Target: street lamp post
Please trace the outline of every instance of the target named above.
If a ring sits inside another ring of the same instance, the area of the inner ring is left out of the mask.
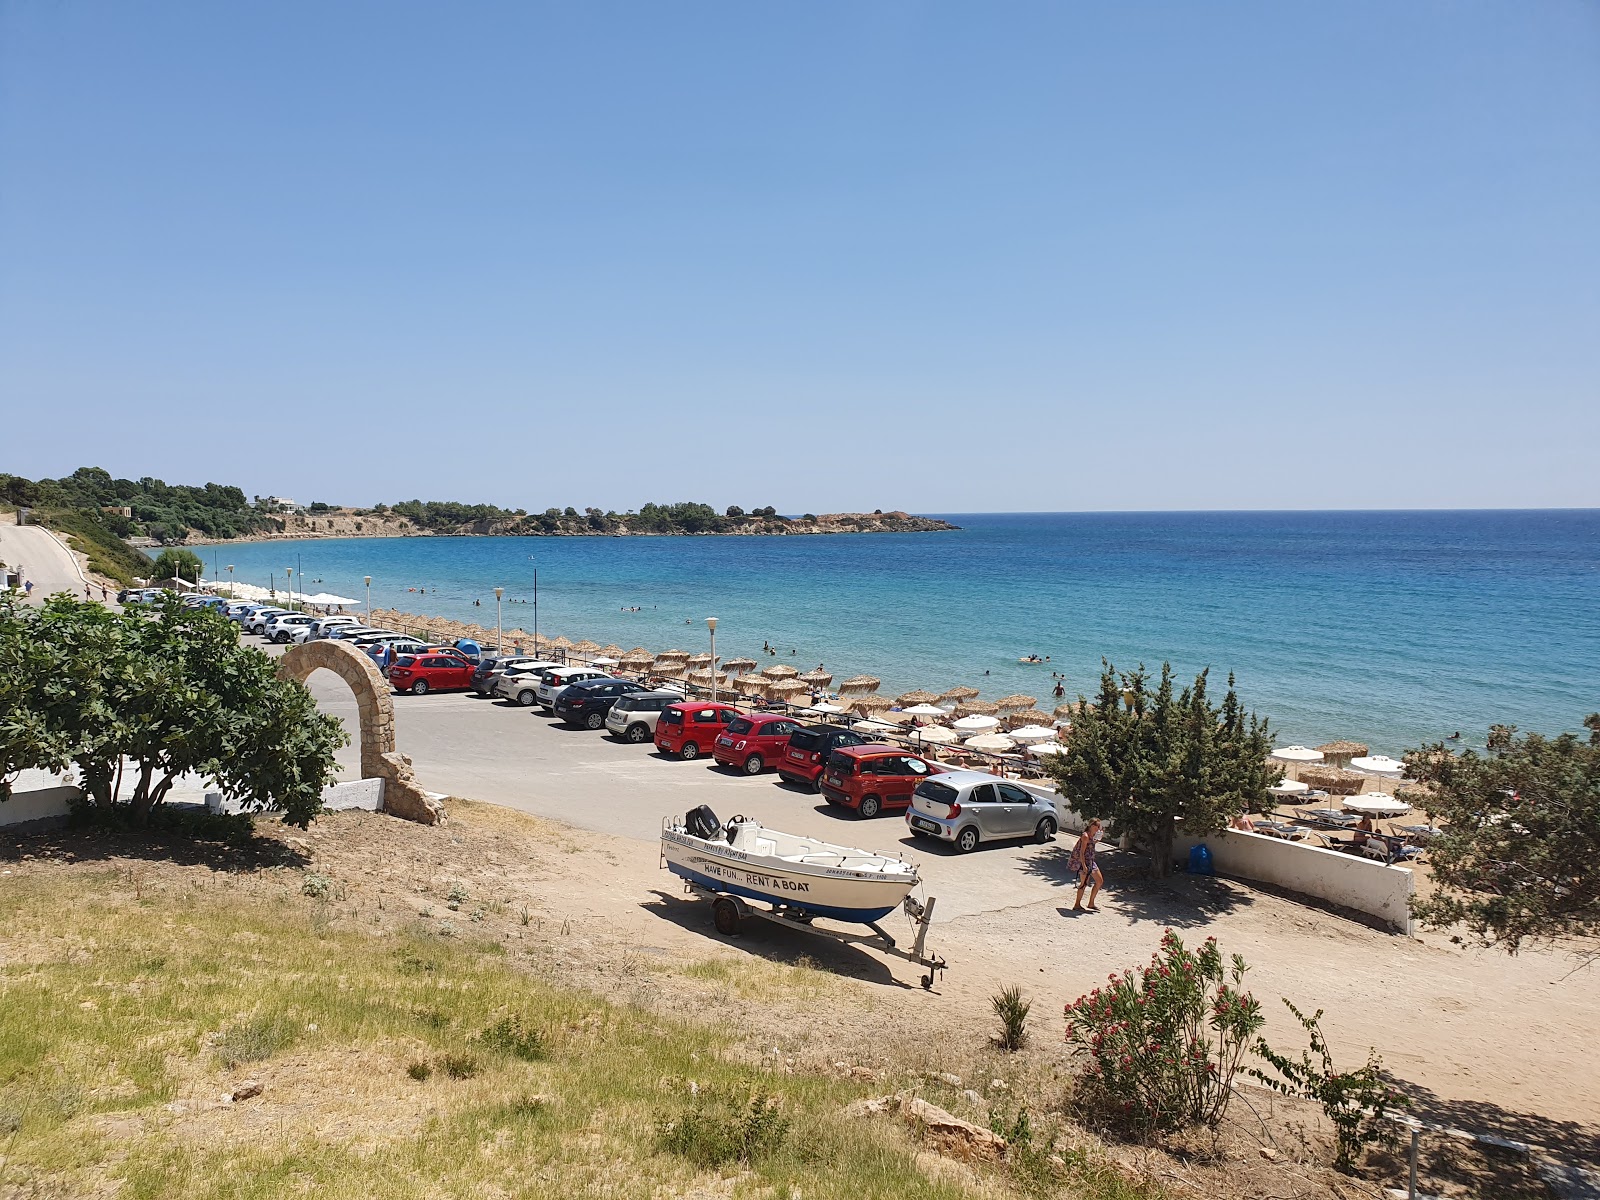
[[[294,595],[293,580],[294,568],[290,567],[286,567],[286,584],[289,594],[289,605],[292,611],[294,607]]]
[[[366,607],[368,620],[368,624],[370,625],[372,613],[371,604],[371,589],[372,577],[368,574],[364,579],[366,590]]]
[[[502,607],[503,587],[498,586],[494,588],[497,611],[497,654],[503,653],[503,626]]]
[[[705,619],[710,633],[710,646],[711,660],[710,664],[711,686],[711,701],[716,704],[718,698],[717,679],[717,658],[715,644],[715,635],[719,619],[713,616]]]
[[[236,598],[232,581],[235,566],[231,564],[226,567],[230,577],[229,586],[229,594],[231,599]]]
[[[533,651],[537,656],[539,643],[538,622],[538,573],[536,564],[533,569]]]

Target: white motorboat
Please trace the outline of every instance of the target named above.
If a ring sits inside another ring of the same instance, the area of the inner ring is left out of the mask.
[[[853,923],[872,924],[900,907],[919,881],[916,866],[903,858],[842,846],[766,828],[753,819],[735,817],[723,827],[709,808],[702,806],[681,817],[664,819],[660,849],[667,868],[691,884],[706,891],[768,902],[780,908]]]

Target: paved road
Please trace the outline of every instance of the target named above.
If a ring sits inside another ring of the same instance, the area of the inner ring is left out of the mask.
[[[46,596],[59,591],[68,591],[81,596],[84,583],[73,555],[44,528],[35,526],[0,525],[0,557],[12,571],[20,565],[26,578],[35,584],[30,601],[38,604]]]
[[[1060,835],[1054,848],[1025,841],[981,847],[971,855],[958,856],[932,843],[911,839],[902,814],[888,814],[867,822],[823,803],[817,794],[783,785],[771,771],[752,778],[697,761],[683,762],[658,755],[651,746],[618,743],[602,732],[569,729],[534,710],[461,693],[395,696],[398,748],[412,757],[421,784],[434,791],[491,801],[590,830],[639,840],[642,853],[654,856],[662,818],[706,803],[723,819],[742,813],[775,828],[860,848],[908,855],[921,865],[926,894],[938,896],[941,919],[1059,899],[1071,835]],[[322,708],[343,718],[354,736],[355,707],[347,686],[321,670],[307,681]]]

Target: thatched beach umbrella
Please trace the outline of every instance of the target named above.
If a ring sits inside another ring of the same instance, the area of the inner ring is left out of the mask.
[[[733,658],[724,660],[723,667],[731,675],[739,675],[753,670],[757,665],[755,660],[748,658]]]
[[[936,698],[941,701],[960,701],[975,698],[979,695],[979,689],[961,685],[947,689]]]
[[[1081,715],[1080,707],[1077,702],[1065,704],[1059,705],[1054,709],[1053,716],[1058,722],[1063,720],[1070,721]]]
[[[1370,781],[1369,777],[1336,766],[1320,765],[1306,765],[1299,771],[1300,781],[1338,795],[1354,795],[1363,790]]]
[[[601,648],[600,654],[607,657],[615,658],[619,660],[627,653],[619,646],[612,644]]]
[[[809,689],[806,684],[797,679],[772,680],[766,687],[766,694],[773,699],[782,700],[787,703],[792,701],[797,697],[809,695]]]
[[[688,665],[692,668],[699,667],[706,667],[710,665],[712,661],[712,657],[710,653],[703,652],[691,655],[687,660]]]
[[[1337,767],[1348,767],[1351,758],[1368,755],[1369,747],[1365,744],[1348,740],[1338,740],[1314,748],[1322,753],[1326,762]]]
[[[892,701],[887,697],[868,694],[864,695],[849,697],[846,701],[854,710],[867,715],[885,712],[892,707]]]
[[[998,713],[999,709],[996,703],[982,700],[973,699],[957,704],[954,710],[954,714],[957,718],[974,715],[992,716]]]
[[[636,646],[627,652],[623,657],[634,657],[645,656],[654,658],[653,652],[642,646]]]
[[[549,642],[549,645],[560,650],[567,650],[573,648],[573,643],[563,635],[555,638]]]
[[[654,675],[663,678],[681,679],[686,674],[688,669],[685,663],[677,661],[662,661],[657,659],[650,672]]]
[[[1033,708],[1037,703],[1036,697],[1019,694],[1012,694],[995,702],[999,711],[1004,712]]]
[[[728,685],[729,689],[737,694],[754,697],[767,698],[768,693],[767,689],[773,681],[765,679],[759,676],[746,675],[731,678]]]
[[[618,669],[627,673],[636,674],[648,673],[654,662],[653,656],[648,654],[641,656],[629,654],[619,660]]]
[[[761,674],[769,679],[777,679],[796,678],[800,673],[797,668],[786,664],[775,664],[764,669]]]
[[[1053,717],[1037,709],[1025,709],[1004,713],[1003,722],[1008,729],[1029,725],[1042,726],[1053,726]]]
[[[922,704],[932,704],[940,697],[923,689],[918,689],[902,694],[896,698],[896,703],[906,707]]]
[[[658,665],[664,664],[675,663],[685,666],[690,656],[688,651],[674,650],[669,650],[657,653],[655,660]]]
[[[831,683],[833,678],[832,674],[820,668],[808,671],[799,675],[799,680],[814,688],[824,688]]]
[[[585,638],[571,647],[574,653],[584,655],[597,654],[601,652],[601,647],[598,643]]]

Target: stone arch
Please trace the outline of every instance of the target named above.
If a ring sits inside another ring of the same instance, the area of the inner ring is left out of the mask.
[[[388,684],[369,655],[339,640],[321,639],[291,646],[278,660],[276,671],[282,677],[302,683],[317,669],[328,669],[337,675],[351,688],[358,705],[360,766],[362,777],[384,779],[383,809],[391,814],[431,825],[445,821],[444,807],[417,785],[410,758],[396,751],[393,700]]]

